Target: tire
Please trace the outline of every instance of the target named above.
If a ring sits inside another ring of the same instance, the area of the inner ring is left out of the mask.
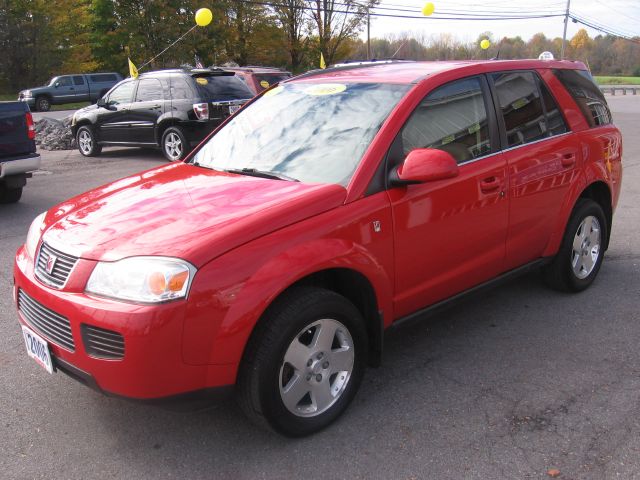
[[[174,126],[175,127],[170,127],[165,130],[162,136],[161,143],[161,148],[165,158],[170,161],[180,161],[184,159],[190,150],[190,146],[182,129]]]
[[[102,152],[102,147],[97,142],[93,129],[89,126],[84,125],[79,128],[76,133],[76,143],[80,152],[83,156],[90,157],[97,156]]]
[[[558,253],[550,264],[545,267],[543,271],[546,282],[553,288],[561,291],[572,292],[582,291],[591,285],[599,272],[604,256],[604,246],[608,237],[608,224],[602,207],[594,201],[589,199],[579,199],[568,222]]]
[[[20,199],[22,195],[23,187],[11,188],[7,187],[3,185],[0,185],[0,204],[17,203]]]
[[[299,437],[314,433],[326,427],[344,412],[356,394],[363,377],[367,359],[367,337],[362,315],[352,303],[337,293],[319,288],[304,287],[292,289],[277,300],[267,311],[249,340],[240,368],[237,385],[240,405],[247,416],[256,424],[270,428],[286,436]]]
[[[49,98],[45,96],[40,96],[36,98],[35,105],[37,111],[46,112],[50,110],[51,106],[51,102]]]

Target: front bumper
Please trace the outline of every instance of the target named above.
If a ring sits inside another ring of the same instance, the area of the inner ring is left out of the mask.
[[[28,107],[34,107],[35,105],[35,98],[33,97],[19,97],[18,100],[26,103],[30,106]]]
[[[235,382],[237,365],[188,365],[184,363],[182,353],[182,337],[185,319],[186,301],[178,301],[155,305],[138,305],[89,296],[83,293],[83,287],[96,262],[80,259],[72,272],[72,277],[63,290],[57,290],[44,285],[34,277],[33,263],[22,246],[17,252],[14,270],[15,294],[21,291],[47,309],[68,320],[73,341],[73,347],[66,347],[28,320],[26,315],[18,309],[19,322],[37,332],[48,341],[55,366],[91,387],[109,394],[140,400],[151,400],[182,395],[193,392],[231,385]],[[98,358],[88,349],[82,334],[82,324],[122,334],[124,341],[124,356],[119,359]]]

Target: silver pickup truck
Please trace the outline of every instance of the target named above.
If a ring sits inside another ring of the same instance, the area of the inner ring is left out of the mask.
[[[22,190],[26,183],[26,179],[31,177],[32,173],[40,167],[40,155],[36,153],[34,122],[28,106],[22,102],[0,102],[0,203],[13,203],[18,202],[22,194]]]
[[[119,73],[106,73],[76,74],[53,77],[46,86],[32,88],[19,92],[18,100],[25,102],[35,111],[48,111],[52,105],[89,101],[94,103],[113,87],[117,83],[123,79]]]

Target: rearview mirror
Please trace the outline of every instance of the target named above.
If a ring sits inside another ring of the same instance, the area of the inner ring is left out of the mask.
[[[459,169],[455,159],[449,153],[442,150],[427,148],[415,149],[410,152],[402,163],[391,172],[390,181],[392,185],[404,185],[421,183],[452,178],[459,174]]]

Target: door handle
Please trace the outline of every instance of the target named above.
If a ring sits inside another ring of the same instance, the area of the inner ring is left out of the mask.
[[[567,153],[562,156],[561,163],[562,167],[570,167],[576,164],[576,157],[575,153]]]
[[[499,189],[501,182],[500,178],[496,177],[491,177],[483,179],[480,183],[480,188],[482,192],[487,193],[492,192]]]

